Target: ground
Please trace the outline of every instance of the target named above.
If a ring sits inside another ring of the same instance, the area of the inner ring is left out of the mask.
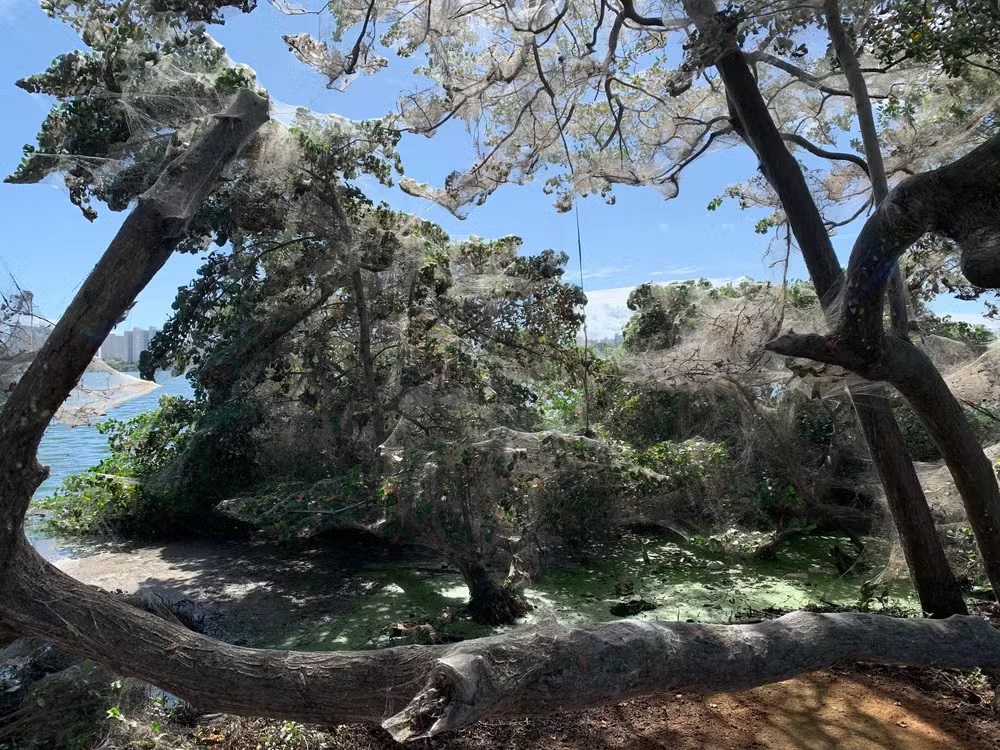
[[[964,701],[952,691],[941,693],[923,672],[853,668],[811,675],[741,693],[706,696],[671,695],[626,703],[615,707],[517,721],[487,722],[453,736],[414,746],[420,750],[752,750],[994,750],[1000,747],[1000,725],[989,706]],[[401,748],[375,727],[342,726],[323,734],[314,746],[337,750],[389,750]],[[222,725],[216,737],[221,750],[244,750],[266,730],[264,723],[240,726]]]
[[[596,710],[521,721],[487,723],[425,746],[458,750],[647,750],[732,749],[771,748],[775,750],[933,750],[951,748],[1000,749],[1000,722],[988,705],[992,692],[985,684],[954,673],[864,666],[815,674],[746,692],[711,696],[669,695]],[[87,583],[130,592],[143,589],[215,603],[212,615],[227,639],[257,645],[282,639],[280,634],[347,613],[379,568],[434,569],[435,561],[352,547],[355,542],[344,540],[304,552],[242,542],[195,541],[149,547],[109,548],[90,557],[58,560],[61,569]],[[275,723],[215,718],[215,729],[202,723],[198,735],[223,750],[248,750],[260,746],[259,737],[275,731]],[[314,744],[279,744],[272,747],[382,750],[397,747],[378,728],[346,726],[320,732]],[[357,560],[367,561],[359,571]]]

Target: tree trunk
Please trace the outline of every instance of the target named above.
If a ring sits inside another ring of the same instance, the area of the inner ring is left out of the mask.
[[[384,443],[386,439],[385,429],[386,425],[381,393],[377,380],[374,357],[372,351],[372,329],[371,318],[366,296],[362,269],[358,267],[352,274],[352,282],[358,317],[359,333],[358,350],[362,365],[366,392],[372,409],[373,435],[376,448]]]
[[[531,610],[521,593],[499,581],[483,563],[477,560],[463,560],[458,562],[458,566],[471,595],[467,608],[473,620],[479,623],[490,625],[506,625],[511,624]]]
[[[49,472],[37,463],[36,450],[47,426],[91,362],[103,340],[170,255],[197,210],[224,169],[231,163],[268,117],[268,102],[246,89],[240,92],[226,112],[216,115],[213,123],[192,146],[170,163],[152,187],[139,197],[136,205],[20,380],[0,413],[0,581],[22,534],[24,516],[34,491]]]
[[[907,339],[884,331],[880,306],[884,297],[887,272],[905,250],[928,231],[953,239],[961,252],[963,267],[975,267],[981,281],[1000,286],[1000,161],[1000,136],[996,136],[952,164],[909,178],[896,188],[865,224],[853,248],[842,303],[844,311],[830,336],[786,334],[767,345],[774,352],[838,365],[872,380],[889,382],[898,389],[918,415],[945,459],[961,496],[995,595],[1000,596],[1000,488],[992,466],[982,451],[960,405],[929,358]]]
[[[888,195],[888,183],[867,85],[858,59],[842,21],[839,0],[824,0],[824,9],[827,20],[829,36],[836,52],[856,106],[859,126],[873,192],[873,205],[878,206]],[[893,330],[902,337],[908,337],[908,298],[905,281],[898,263],[891,272],[888,294],[891,319]]]
[[[828,309],[841,289],[842,273],[824,224],[797,162],[787,149],[731,30],[724,27],[725,19],[718,14],[712,0],[685,0],[684,7],[705,39],[720,40],[715,64],[723,80],[739,126],[738,130],[759,158],[763,172],[778,195],[823,306]],[[888,400],[877,396],[849,392],[850,396],[883,485],[911,577],[925,613],[938,617],[967,612],[958,584],[948,563],[921,486]]]

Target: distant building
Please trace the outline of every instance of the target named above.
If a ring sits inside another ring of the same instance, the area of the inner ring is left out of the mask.
[[[121,334],[111,333],[100,347],[99,357],[106,360],[112,359],[132,363],[138,362],[140,354],[148,348],[150,340],[160,330],[156,328],[145,329],[139,328],[134,328]]]

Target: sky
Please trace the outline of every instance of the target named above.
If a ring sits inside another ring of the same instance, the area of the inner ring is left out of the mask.
[[[625,301],[632,288],[645,281],[662,282],[701,277],[722,281],[744,276],[779,281],[782,271],[767,254],[768,239],[752,232],[760,213],[741,211],[730,202],[710,213],[706,205],[728,185],[753,175],[757,162],[746,147],[738,147],[710,155],[683,172],[679,197],[667,202],[650,188],[618,187],[613,207],[596,197],[579,200],[583,263],[583,286],[588,296],[588,327],[591,340],[613,336],[628,318]],[[63,185],[54,184],[0,186],[0,288],[7,288],[11,273],[22,287],[31,290],[41,311],[52,320],[62,313],[125,217],[98,206],[100,217],[91,224],[70,201]],[[235,61],[251,66],[274,101],[357,119],[380,116],[392,110],[399,93],[416,87],[415,79],[403,66],[391,66],[372,77],[359,77],[346,92],[328,89],[324,77],[296,60],[281,38],[282,34],[307,32],[328,39],[329,18],[318,16],[284,16],[264,2],[250,15],[227,12],[227,23],[209,30]],[[7,175],[18,165],[23,144],[31,143],[51,103],[46,97],[28,94],[13,86],[16,79],[44,70],[56,55],[84,46],[70,28],[45,16],[34,0],[0,0],[0,151],[0,172]],[[473,208],[464,222],[426,200],[409,197],[397,188],[385,189],[370,180],[361,185],[370,196],[441,224],[452,237],[520,235],[527,254],[551,248],[570,254],[569,279],[579,284],[576,222],[572,213],[558,214],[539,183],[501,188],[482,206]],[[448,173],[473,162],[471,140],[461,124],[454,123],[432,137],[405,135],[399,147],[406,174],[420,182],[441,185]],[[177,289],[191,280],[200,264],[199,257],[176,253],[142,293],[121,328],[160,326],[167,319]],[[944,299],[934,307],[962,319],[979,320],[979,307]],[[859,223],[833,239],[845,265]],[[806,277],[803,264],[794,258],[790,278]]]

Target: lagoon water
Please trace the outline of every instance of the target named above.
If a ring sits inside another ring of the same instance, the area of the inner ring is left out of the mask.
[[[39,447],[39,462],[50,467],[50,475],[34,494],[37,499],[51,494],[69,475],[81,472],[96,464],[109,454],[107,438],[99,433],[95,425],[90,424],[72,427],[54,420],[43,437]],[[194,390],[185,376],[172,376],[167,371],[157,374],[157,380],[161,387],[109,411],[105,418],[115,418],[125,420],[155,408],[162,395],[192,396]],[[138,373],[127,373],[138,378]]]
[[[72,427],[53,419],[39,446],[38,459],[41,464],[49,467],[49,476],[36,490],[34,498],[41,499],[55,491],[66,478],[96,465],[110,453],[107,438],[97,430],[96,422]],[[162,395],[193,396],[193,388],[185,376],[173,376],[167,372],[160,372],[156,379],[161,387],[108,411],[107,415],[95,421],[99,422],[106,418],[128,419],[155,408]],[[40,516],[30,514],[26,524],[26,535],[42,556],[51,562],[68,557],[78,557],[88,554],[87,546],[72,540],[62,539],[48,532]],[[136,377],[139,373],[127,373]]]

